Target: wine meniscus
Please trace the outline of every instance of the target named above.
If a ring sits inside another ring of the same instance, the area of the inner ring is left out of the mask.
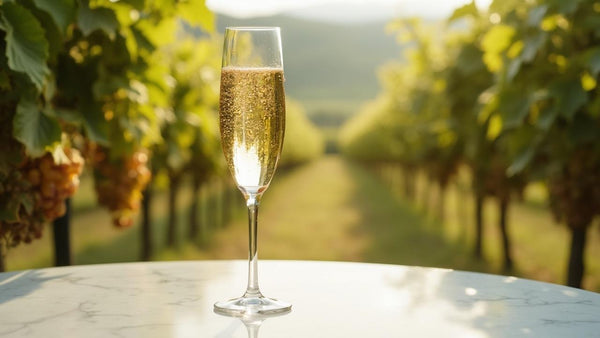
[[[261,68],[223,67],[221,72],[220,105],[220,126],[222,145],[227,164],[238,186],[249,193],[262,193],[268,186],[273,176],[282,148],[285,126],[285,97],[283,84],[284,78],[282,68]]]

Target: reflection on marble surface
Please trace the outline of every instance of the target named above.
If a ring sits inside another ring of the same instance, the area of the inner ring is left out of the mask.
[[[116,264],[45,269],[0,274],[0,337],[192,337],[245,338],[260,333],[260,338],[279,337],[573,337],[600,337],[600,295],[582,290],[516,278],[438,269],[373,264],[283,261],[260,261],[262,289],[292,302],[295,309],[287,315],[271,319],[246,322],[213,313],[213,303],[230,295],[231,290],[245,283],[245,261],[206,261]]]
[[[260,327],[264,321],[268,319],[287,315],[291,312],[291,308],[283,312],[271,314],[248,314],[240,316],[231,315],[225,314],[215,310],[214,312],[219,315],[232,318],[237,318],[243,323],[247,330],[248,338],[258,338],[258,334]],[[226,330],[223,333],[216,336],[217,337],[229,337],[230,335]]]

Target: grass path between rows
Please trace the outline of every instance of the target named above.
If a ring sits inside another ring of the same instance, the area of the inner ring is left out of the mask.
[[[380,181],[368,172],[336,156],[329,156],[275,178],[273,183],[264,195],[259,212],[259,258],[266,259],[332,260],[372,262],[443,267],[487,271],[485,264],[472,261],[465,247],[446,240],[437,225],[429,221],[407,203],[403,203]],[[170,251],[162,255],[161,259],[183,258],[188,259],[243,259],[247,257],[248,237],[246,217],[239,217],[226,228],[219,230],[211,240],[209,246],[201,250],[191,244],[177,251]]]

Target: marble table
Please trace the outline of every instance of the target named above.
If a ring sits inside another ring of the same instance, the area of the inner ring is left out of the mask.
[[[247,263],[243,261],[188,261],[95,265],[21,271],[0,274],[0,337],[239,337],[569,337],[600,337],[600,294],[556,285],[511,277],[429,268],[356,263],[293,261],[261,261],[259,265],[261,287],[265,295],[292,302],[292,311],[286,315],[251,321],[222,316],[213,312],[213,302],[241,295],[245,286]]]

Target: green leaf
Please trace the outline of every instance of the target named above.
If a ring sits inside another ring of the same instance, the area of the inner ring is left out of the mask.
[[[44,30],[38,21],[32,13],[23,7],[14,3],[8,2],[1,5],[1,9],[2,21],[6,30],[6,55],[8,59],[8,65],[12,70],[25,73],[40,91],[42,88],[46,78],[50,72],[47,66],[47,61],[49,53],[48,48],[48,42],[44,34]]]
[[[451,22],[468,16],[477,17],[479,13],[476,6],[474,1],[471,1],[471,2],[460,7],[455,10],[447,21],[450,23]]]
[[[83,104],[81,113],[83,125],[86,132],[87,137],[92,141],[105,146],[110,146],[109,135],[109,126],[101,109],[96,106],[98,105],[91,103],[87,104]]]
[[[521,67],[522,61],[520,58],[516,58],[518,59],[511,60],[509,63],[507,70],[507,80],[510,81],[517,75]]]
[[[572,119],[578,109],[579,109],[587,102],[588,98],[586,92],[581,86],[579,79],[573,79],[571,80],[567,80],[556,82],[550,86],[550,91],[557,101],[558,109],[559,114],[570,120]]]
[[[544,4],[536,7],[530,10],[527,21],[527,24],[532,27],[538,27],[547,12],[548,8],[548,5]]]
[[[600,71],[600,47],[595,47],[590,49],[586,52],[585,57],[587,59],[587,63],[591,73],[593,76],[597,76]]]
[[[536,145],[533,143],[525,149],[519,154],[507,170],[507,174],[509,177],[519,173],[523,171],[531,161],[535,154]]]
[[[461,49],[457,58],[457,66],[466,74],[472,74],[476,72],[481,70],[485,71],[484,66],[482,62],[482,56],[481,51],[471,44],[467,44]]]
[[[77,21],[78,26],[86,36],[97,30],[102,30],[112,39],[115,35],[119,25],[116,15],[113,10],[105,7],[99,7],[91,9],[87,0],[81,0],[80,3]]]
[[[126,89],[129,88],[129,83],[127,78],[123,76],[109,75],[103,75],[95,82],[92,88],[93,93],[95,98],[99,100],[114,93],[118,90],[122,88]]]
[[[583,1],[583,0],[547,0],[547,2],[555,7],[559,12],[567,14],[571,14],[572,13],[576,10],[579,3]]]
[[[214,32],[214,23],[215,21],[214,16],[210,10],[206,6],[204,0],[188,0],[186,1],[182,1],[178,3],[178,12],[179,16],[185,20],[191,25],[200,27],[208,32]]]
[[[75,18],[76,10],[75,0],[34,0],[35,5],[40,9],[44,10],[49,14],[60,29],[63,34],[65,32],[69,24],[73,22]]]
[[[525,62],[531,62],[536,55],[539,49],[543,44],[546,41],[547,33],[539,32],[536,34],[531,36],[527,36],[524,40],[524,47],[521,53],[520,58]]]
[[[61,120],[71,124],[75,124],[78,125],[82,123],[83,119],[80,112],[76,110],[67,109],[63,108],[49,108],[47,107],[45,111],[46,115],[47,115],[58,120]]]
[[[138,29],[134,27],[131,27],[131,31],[136,40],[138,48],[144,49],[150,52],[153,52],[156,48],[152,43],[143,33],[143,32]]]
[[[139,10],[140,11],[144,9],[144,4],[145,0],[122,0],[119,2],[128,4],[137,10]]]
[[[58,54],[63,51],[64,47],[63,42],[63,34],[58,26],[50,16],[50,14],[38,9],[32,9],[34,10],[33,14],[37,17],[41,24],[45,32],[45,36],[48,43],[48,62],[52,64],[56,59]]]
[[[35,157],[42,155],[48,148],[61,141],[61,129],[57,121],[46,116],[37,105],[34,99],[22,97],[17,106],[16,113],[13,122],[13,133],[15,138],[25,145],[29,154]]]
[[[528,96],[524,94],[521,90],[515,88],[506,90],[500,94],[500,103],[498,108],[502,117],[505,129],[519,126],[527,115],[529,111],[530,104],[530,100]]]
[[[163,46],[173,41],[175,35],[178,28],[178,21],[172,18],[165,18],[157,23],[152,22],[149,20],[141,20],[136,23],[135,27],[140,30],[149,41],[155,46]]]
[[[548,107],[540,112],[540,114],[536,122],[536,126],[541,129],[545,131],[548,131],[554,122],[556,118],[558,115],[559,110],[558,110],[556,105],[551,105],[553,106]]]

